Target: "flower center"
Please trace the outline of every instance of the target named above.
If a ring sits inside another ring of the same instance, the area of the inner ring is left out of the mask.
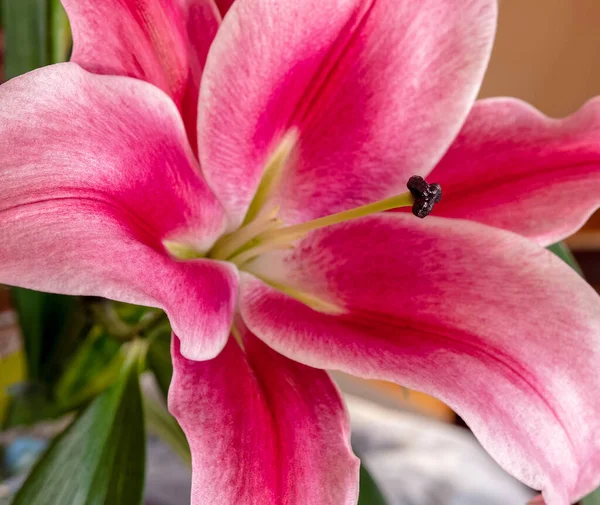
[[[233,262],[239,267],[263,253],[283,249],[293,249],[293,243],[306,236],[309,232],[369,215],[403,207],[412,207],[413,214],[421,219],[430,214],[435,204],[441,200],[442,192],[440,184],[428,184],[421,176],[412,176],[408,183],[409,192],[398,195],[372,203],[291,226],[284,226],[282,220],[278,217],[279,207],[264,208],[257,213],[255,218],[232,233],[221,237],[207,254],[209,258]],[[164,241],[165,248],[175,257],[184,260],[198,258],[203,256],[180,244]]]
[[[209,256],[217,259],[228,260],[240,266],[262,253],[277,250],[293,248],[292,244],[312,231],[375,213],[413,205],[414,199],[411,193],[405,193],[387,199],[292,226],[282,226],[282,222],[277,217],[278,208],[274,209],[230,235],[224,238],[222,243],[217,242],[214,248],[209,252]]]
[[[412,207],[413,214],[421,219],[430,214],[435,204],[441,200],[442,192],[440,184],[429,184],[420,176],[412,176],[407,183],[408,192],[378,201],[295,225],[285,226],[279,215],[279,208],[269,204],[270,197],[282,174],[284,167],[291,157],[298,138],[297,131],[291,130],[283,139],[267,163],[260,183],[241,227],[234,232],[220,238],[206,255],[197,252],[184,245],[169,241],[162,242],[168,251],[175,258],[186,260],[203,257],[232,262],[241,268],[245,264],[263,253],[286,249],[293,249],[296,241],[305,237],[309,232],[369,215],[403,207]]]
[[[254,220],[243,226],[235,232],[220,239],[209,253],[209,257],[216,259],[230,261],[239,267],[263,253],[277,250],[293,248],[293,243],[302,238],[312,231],[369,215],[403,207],[412,207],[413,214],[418,217],[423,218],[430,214],[435,204],[440,201],[442,193],[441,188],[438,184],[428,184],[422,177],[412,176],[407,185],[409,192],[398,195],[372,203],[291,226],[283,226],[283,222],[278,217],[278,208],[264,209],[256,216]]]

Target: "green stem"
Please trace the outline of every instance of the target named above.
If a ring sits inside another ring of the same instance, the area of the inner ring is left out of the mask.
[[[91,311],[95,320],[108,331],[111,336],[123,341],[129,341],[153,330],[157,327],[163,324],[166,320],[166,316],[162,311],[156,310],[149,312],[143,316],[141,320],[135,325],[130,325],[124,322],[119,316],[113,302],[107,301],[91,304]]]

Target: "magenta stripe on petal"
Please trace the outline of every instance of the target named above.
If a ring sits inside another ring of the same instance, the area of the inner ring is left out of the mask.
[[[173,327],[184,339],[187,355],[198,358],[211,358],[221,350],[228,336],[237,292],[237,271],[233,265],[211,261],[176,262],[167,255],[161,242],[166,239],[175,240],[201,251],[208,249],[222,232],[224,219],[223,209],[203,181],[176,108],[166,95],[156,87],[131,78],[93,75],[70,62],[45,68],[12,80],[0,87],[0,188],[0,283],[59,293],[101,296],[137,304],[161,307],[169,314]]]
[[[74,39],[72,60],[93,73],[134,77],[154,84],[170,95],[179,108],[184,119],[192,147],[196,150],[197,137],[196,124],[200,80],[210,46],[220,24],[220,15],[213,0],[62,0],[69,17]]]
[[[227,14],[211,48],[201,86],[199,117],[199,154],[207,179],[228,210],[232,228],[241,222],[254,195],[267,162],[288,132],[297,130],[299,138],[275,198],[284,220],[289,224],[325,215],[403,192],[409,176],[430,172],[456,136],[477,94],[491,48],[496,18],[496,0],[341,0],[271,0],[236,0]]]
[[[178,339],[174,336],[172,349],[174,373],[169,393],[169,408],[186,433],[192,453],[193,465],[192,505],[356,505],[358,492],[358,461],[349,447],[349,425],[345,409],[335,385],[324,371],[313,369],[287,359],[267,347],[247,332],[244,336],[245,354],[232,338],[222,353],[214,360],[202,362],[187,361],[180,353]]]
[[[411,215],[389,214],[365,218],[312,233],[291,252],[266,254],[247,267],[258,276],[342,308],[342,314],[329,315],[311,309],[246,273],[242,277],[241,311],[246,322],[256,335],[280,353],[311,366],[341,370],[360,376],[390,380],[440,397],[464,418],[487,450],[505,469],[531,487],[543,490],[548,505],[568,505],[600,484],[600,427],[599,374],[590,373],[600,361],[600,299],[590,286],[554,255],[518,235],[467,221],[430,217],[422,221]]]
[[[429,176],[429,181],[441,183],[444,193],[443,199],[435,210],[435,215],[468,219],[519,233],[544,245],[552,244],[574,233],[600,205],[600,99],[594,99],[570,117],[559,120],[548,118],[525,103],[512,99],[491,99],[477,102],[462,131],[447,154]]]

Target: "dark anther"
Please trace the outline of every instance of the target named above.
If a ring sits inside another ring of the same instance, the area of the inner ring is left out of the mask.
[[[412,209],[413,214],[419,218],[423,218],[427,216],[432,212],[434,205],[440,201],[442,197],[442,189],[440,185],[435,183],[429,185],[421,176],[412,176],[408,181],[407,186],[412,195],[415,200]]]

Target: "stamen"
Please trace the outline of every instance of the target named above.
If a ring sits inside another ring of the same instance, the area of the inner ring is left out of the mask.
[[[412,176],[406,185],[410,191],[399,195],[295,225],[282,227],[282,222],[277,216],[280,208],[263,208],[251,221],[235,232],[220,239],[209,253],[210,258],[230,261],[241,267],[259,255],[267,252],[292,248],[295,241],[304,237],[312,231],[369,215],[403,207],[412,207],[413,214],[422,219],[431,213],[435,204],[441,200],[443,190],[439,184],[428,184],[421,176]],[[292,137],[287,140],[292,143],[284,146],[279,154],[273,158],[280,161],[274,161],[267,172],[274,166],[281,168],[282,160],[288,155],[293,144]],[[187,255],[188,251],[175,251],[179,257]],[[260,197],[258,201],[265,202]]]
[[[383,200],[319,218],[314,220],[284,228],[268,231],[256,238],[263,240],[284,236],[292,238],[302,236],[311,231],[376,213],[394,209],[413,205],[414,199],[411,193],[404,193]]]
[[[286,237],[280,240],[273,240],[239,252],[228,260],[241,268],[246,263],[263,253],[281,250],[290,250],[295,248],[287,237]]]
[[[168,253],[174,258],[180,260],[189,260],[198,259],[204,257],[200,252],[185,244],[174,241],[168,240],[163,240],[163,245]]]
[[[306,236],[311,231],[377,213],[398,208],[412,206],[414,202],[412,194],[407,192],[383,200],[319,218],[296,225],[268,230],[255,237],[251,244],[239,250],[237,255],[230,260],[239,265],[247,262],[262,253],[289,247],[291,243]]]
[[[244,342],[242,337],[242,333],[234,321],[231,328],[231,333],[236,342],[237,342],[241,349],[245,349]]]
[[[209,256],[216,259],[227,259],[245,245],[258,235],[266,231],[277,227],[282,224],[281,220],[277,217],[279,211],[279,207],[275,207],[269,211],[264,211],[253,221],[242,227],[235,232],[218,240],[210,252]]]
[[[347,312],[345,309],[337,305],[317,296],[292,287],[284,284],[279,283],[264,277],[250,269],[250,272],[265,283],[278,290],[297,300],[316,311],[319,312],[332,315],[340,315]]]
[[[442,197],[442,189],[440,185],[436,183],[429,184],[420,176],[412,176],[408,181],[407,186],[414,198],[414,203],[412,207],[412,213],[419,218],[424,218],[431,213],[436,203],[440,201]]]

